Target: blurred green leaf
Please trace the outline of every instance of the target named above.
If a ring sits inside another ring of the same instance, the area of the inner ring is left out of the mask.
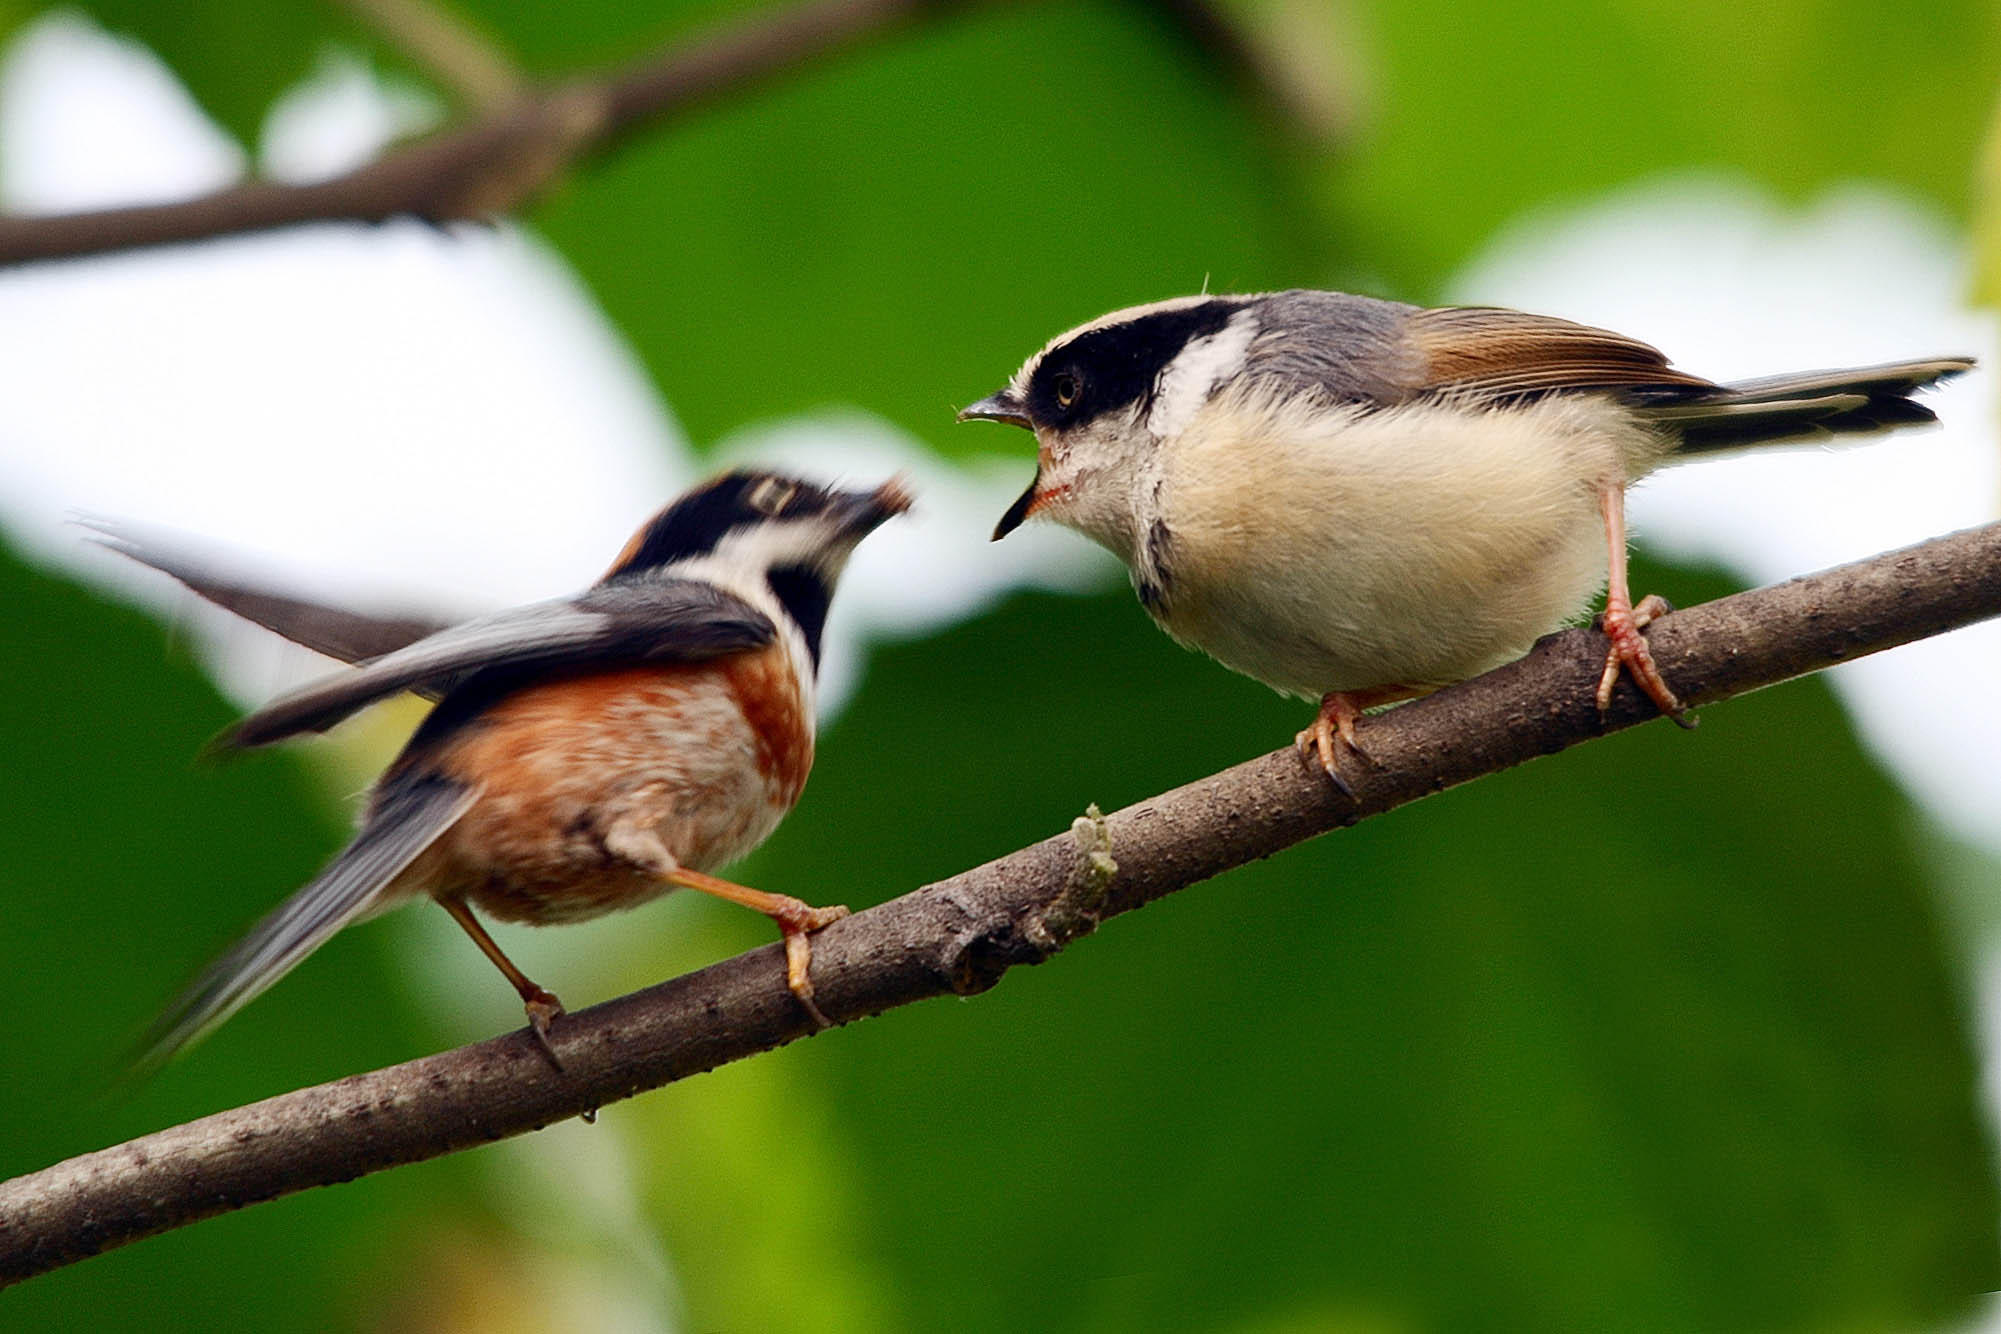
[[[753,0],[666,0],[645,4],[606,3],[551,5],[528,0],[467,0],[452,9],[472,21],[538,79],[558,82],[574,74],[615,70],[671,47],[694,41],[712,26],[772,11]]]
[[[2001,102],[1997,102],[1978,164],[1976,205],[1972,231],[1974,268],[1973,299],[1990,307],[2001,305]]]
[[[17,30],[50,7],[38,0],[0,0],[0,42],[10,41]]]
[[[1865,177],[1909,190],[1956,217],[1967,217],[1972,193],[1969,153],[2001,75],[2001,10],[1980,0],[1947,0],[1918,11],[1873,0],[1812,0],[1756,7],[1719,0],[1664,4],[1654,0],[1562,0],[1548,4],[1463,6],[1447,20],[1428,7],[1378,4],[1356,9],[1356,40],[1366,50],[1374,110],[1359,150],[1323,170],[1324,196],[1361,242],[1341,271],[1377,277],[1411,300],[1436,299],[1445,280],[1503,225],[1534,209],[1559,205],[1668,171],[1737,171],[1793,201]]]
[[[669,133],[636,141],[536,212],[535,221],[565,252],[645,359],[694,440],[705,443],[748,421],[849,402],[894,419],[946,452],[989,449],[980,433],[950,430],[954,408],[990,391],[1052,333],[1112,307],[1203,287],[1260,289],[1299,274],[1302,249],[1283,210],[1296,196],[1260,145],[1252,119],[1190,52],[1161,40],[1159,25],[1126,5],[1061,3],[974,12],[902,35],[749,97],[702,111]]]
[[[202,107],[243,145],[254,149],[263,120],[277,96],[308,76],[324,43],[340,36],[352,41],[352,29],[339,20],[339,6],[327,3],[261,3],[257,0],[93,0],[87,10],[102,26],[145,43],[179,76]]]

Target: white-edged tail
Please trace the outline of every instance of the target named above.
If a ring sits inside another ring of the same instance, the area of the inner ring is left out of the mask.
[[[1679,453],[1698,453],[1786,441],[1878,432],[1935,422],[1935,413],[1911,396],[1975,365],[1971,358],[1945,357],[1849,369],[1792,373],[1727,384],[1708,391],[1678,391],[1673,397],[1639,408],[1645,418],[1680,435]]]

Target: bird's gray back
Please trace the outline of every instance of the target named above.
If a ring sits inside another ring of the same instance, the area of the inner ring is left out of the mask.
[[[1393,403],[1405,400],[1424,376],[1421,355],[1403,336],[1415,306],[1338,292],[1297,289],[1265,295],[1251,307],[1260,327],[1246,355],[1245,374],[1288,392],[1316,391],[1343,402]]]

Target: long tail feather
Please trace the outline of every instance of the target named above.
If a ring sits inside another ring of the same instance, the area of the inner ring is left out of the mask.
[[[204,971],[161,1015],[140,1043],[133,1071],[142,1078],[212,1031],[274,983],[345,926],[367,913],[381,892],[472,806],[477,791],[433,774],[388,780],[360,834],[315,878],[289,898]]]
[[[143,525],[88,514],[75,520],[95,533],[92,540],[139,563],[166,574],[202,598],[302,646],[342,662],[353,663],[387,654],[447,627],[448,622],[409,617],[374,616],[284,593],[222,572],[211,559],[195,553],[170,535]]]
[[[1707,390],[1675,391],[1640,409],[1644,416],[1680,435],[1679,453],[1694,454],[1792,440],[1808,440],[1836,435],[1873,433],[1937,421],[1934,413],[1911,395],[1974,366],[1971,358],[1938,358],[1853,369],[1796,373],[1734,383]]]

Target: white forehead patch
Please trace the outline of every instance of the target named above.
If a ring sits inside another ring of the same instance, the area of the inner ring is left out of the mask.
[[[1258,321],[1251,308],[1237,312],[1219,332],[1189,341],[1160,374],[1152,407],[1147,418],[1148,431],[1157,439],[1165,439],[1183,432],[1209,398],[1215,384],[1239,372],[1258,329]]]

